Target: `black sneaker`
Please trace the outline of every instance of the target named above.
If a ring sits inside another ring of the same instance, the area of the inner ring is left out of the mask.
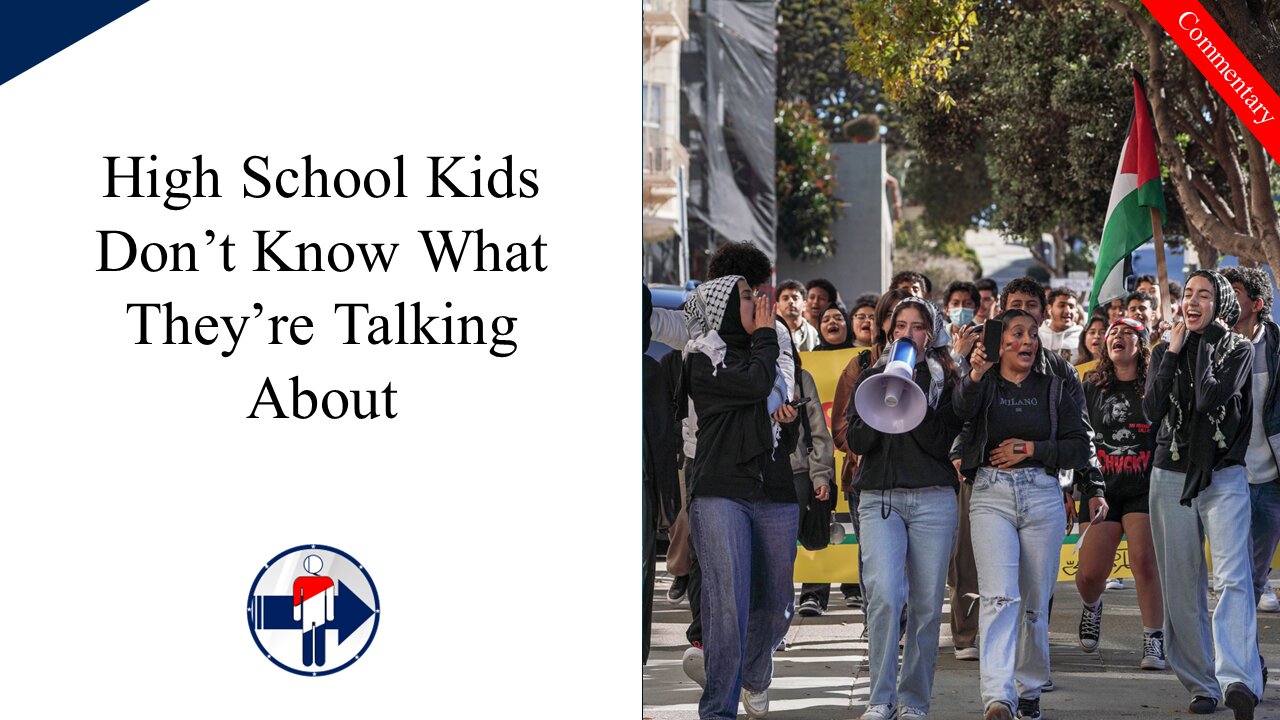
[[[798,610],[798,615],[806,617],[812,617],[824,615],[825,610],[817,599],[811,597],[803,600],[799,605]]]
[[[1022,720],[1040,720],[1041,716],[1040,707],[1040,701],[1038,697],[1035,699],[1019,699],[1016,717]]]
[[[1100,599],[1096,610],[1092,610],[1087,606],[1083,606],[1078,628],[1079,645],[1085,653],[1092,653],[1096,651],[1100,640],[1100,626],[1102,615],[1102,603]]]
[[[1189,711],[1193,714],[1211,714],[1215,712],[1218,704],[1218,702],[1215,698],[1203,696],[1196,696],[1190,704]]]
[[[667,600],[677,604],[683,601],[686,597],[689,581],[689,576],[676,576],[667,592]]]
[[[1254,708],[1257,703],[1257,699],[1247,687],[1238,682],[1229,684],[1225,691],[1224,704],[1232,710],[1235,720],[1254,720]]]
[[[1164,670],[1167,665],[1164,650],[1164,640],[1162,631],[1157,631],[1148,635],[1144,633],[1143,644],[1143,656],[1140,662],[1140,667],[1145,670]]]

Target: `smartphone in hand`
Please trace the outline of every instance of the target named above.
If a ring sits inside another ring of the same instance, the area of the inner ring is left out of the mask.
[[[986,355],[987,361],[993,363],[999,360],[1002,343],[1003,325],[1002,321],[996,319],[992,319],[985,322],[983,328],[983,344]]]

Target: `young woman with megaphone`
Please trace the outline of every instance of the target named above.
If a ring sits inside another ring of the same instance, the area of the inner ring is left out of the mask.
[[[1034,369],[1039,345],[1036,318],[1024,310],[1010,309],[993,322],[1002,322],[999,358],[989,358],[982,342],[971,351],[971,371],[963,377],[955,392],[954,409],[967,424],[960,471],[971,485],[970,520],[980,592],[981,688],[985,720],[1012,720],[1016,708],[1019,718],[1038,720],[1040,691],[1049,679],[1048,605],[1058,574],[1062,536],[1062,492],[1057,477],[1059,468],[1078,468],[1088,465],[1089,439],[1080,408],[1057,376],[1041,374]],[[1085,488],[1091,518],[1107,510],[1100,483],[1089,482]]]
[[[958,374],[948,349],[949,340],[937,310],[928,302],[911,296],[900,301],[893,309],[890,336],[894,340],[874,367],[862,372],[849,411],[848,448],[862,457],[857,477],[859,530],[870,659],[870,698],[862,720],[919,720],[928,714],[937,655],[943,596],[947,570],[957,530],[957,478],[948,453],[962,426],[951,405]],[[907,615],[901,675],[899,679],[897,651],[904,605]],[[893,433],[876,428],[902,423]],[[894,414],[913,415],[920,415],[906,421]],[[885,380],[887,373],[898,373],[898,379]]]

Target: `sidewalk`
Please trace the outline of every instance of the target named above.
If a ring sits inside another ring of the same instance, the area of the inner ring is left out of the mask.
[[[1104,718],[1171,719],[1203,717],[1186,712],[1191,698],[1170,670],[1159,672],[1139,670],[1142,628],[1132,579],[1125,579],[1125,589],[1105,592],[1101,652],[1085,655],[1076,644],[1076,629],[1081,605],[1073,583],[1058,583],[1051,623],[1051,659],[1056,691],[1043,695],[1042,708],[1046,720],[1095,720]],[[865,663],[867,654],[862,611],[845,607],[839,591],[832,589],[832,606],[823,617],[795,619],[788,637],[788,650],[776,654],[769,718],[779,720],[851,720],[861,716],[869,690]],[[664,597],[670,581],[660,565],[656,594],[651,655],[643,674],[644,717],[653,720],[695,720],[701,689],[684,675],[680,662],[687,643],[683,634],[689,620],[688,602],[673,606]],[[981,716],[977,662],[959,662],[954,657],[945,613],[930,718],[978,720]],[[1280,614],[1259,613],[1259,631],[1263,654],[1280,669]],[[1255,714],[1256,719],[1280,719],[1279,685],[1273,684]],[[1230,718],[1230,711],[1221,706],[1214,718]]]

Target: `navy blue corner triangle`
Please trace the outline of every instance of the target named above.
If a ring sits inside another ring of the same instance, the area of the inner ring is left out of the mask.
[[[90,0],[86,1],[19,0],[0,4],[0,85],[8,81],[143,4],[147,0]]]

